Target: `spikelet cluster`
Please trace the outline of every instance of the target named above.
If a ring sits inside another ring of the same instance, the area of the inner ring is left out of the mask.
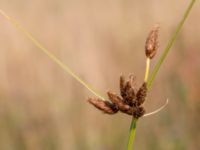
[[[112,92],[107,92],[108,97],[110,101],[103,101],[99,99],[94,98],[90,98],[88,101],[89,103],[93,105],[100,110],[107,114],[114,114],[118,112],[119,111],[126,114],[131,115],[132,115],[136,118],[138,118],[144,115],[145,111],[142,105],[144,103],[147,93],[147,88],[146,83],[143,83],[141,87],[137,91],[134,85],[134,80],[135,82],[133,75],[130,75],[128,80],[126,81],[123,75],[120,78],[120,96]]]
[[[120,94],[116,94],[112,92],[107,92],[108,97],[110,101],[104,101],[98,98],[89,98],[87,101],[98,109],[107,114],[116,114],[117,112],[121,112],[132,116],[137,119],[141,117],[145,114],[145,110],[143,106],[143,102],[144,103],[147,96],[147,85],[146,80],[145,80],[138,90],[135,86],[135,77],[132,75],[130,75],[128,80],[126,80],[124,76],[120,76],[120,80],[119,84],[120,88]],[[152,59],[155,55],[157,51],[158,47],[158,39],[157,41],[158,33],[158,27],[154,27],[149,34],[146,40],[145,47],[145,53],[148,60]]]

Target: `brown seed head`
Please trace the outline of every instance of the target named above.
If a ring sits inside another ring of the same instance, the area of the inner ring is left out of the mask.
[[[158,47],[158,35],[159,27],[157,26],[155,26],[150,32],[146,40],[145,49],[146,56],[151,59],[154,57],[157,51]]]
[[[122,99],[120,97],[113,93],[109,92],[107,92],[108,96],[112,103],[116,105],[118,109],[122,111],[126,111],[130,109],[130,106],[124,103]]]
[[[131,105],[133,104],[133,100],[135,97],[135,86],[134,88],[135,77],[132,75],[130,75],[129,78],[128,82],[127,80],[126,82],[123,76],[120,77],[120,92],[123,99],[125,103],[129,104],[127,105]]]
[[[118,108],[112,103],[111,103],[108,101],[104,101],[100,99],[99,99],[92,98],[88,99],[88,102],[94,106],[98,109],[104,112],[105,113],[110,114],[114,114],[118,112]]]
[[[146,82],[144,82],[138,91],[136,95],[136,99],[135,104],[137,106],[139,106],[144,103],[145,100],[147,95],[147,86]]]
[[[146,82],[144,82],[138,91],[135,89],[134,81],[135,79],[133,75],[130,75],[129,78],[130,79],[126,81],[124,77],[122,75],[120,78],[120,87],[121,97],[111,92],[107,92],[108,98],[111,100],[109,101],[104,101],[100,99],[96,98],[91,98],[87,101],[91,104],[97,108],[105,113],[110,114],[114,114],[118,112],[119,111],[128,115],[130,115],[137,119],[141,117],[145,114],[145,110],[143,106],[141,106],[145,100],[145,99],[147,95],[147,86]]]

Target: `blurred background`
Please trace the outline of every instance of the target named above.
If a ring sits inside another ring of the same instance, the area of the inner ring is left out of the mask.
[[[137,87],[142,84],[145,66],[144,43],[149,32],[156,23],[160,24],[159,47],[158,54],[152,62],[152,67],[157,61],[167,43],[183,13],[190,1],[156,0],[73,0],[0,0],[0,8],[16,19],[38,39],[41,43],[70,67],[73,71],[105,97],[108,90],[119,93],[119,77],[122,73],[127,77],[131,72],[137,77]],[[131,117],[120,113],[112,116],[103,114],[87,103],[88,97],[96,97],[65,72],[36,47],[21,33],[17,30],[0,15],[0,150],[123,150],[126,146]],[[158,114],[139,120],[134,148],[138,150],[195,150],[200,149],[200,44],[200,23],[199,19],[200,5],[197,1],[176,42],[160,70],[146,101],[145,106],[147,112],[151,112],[164,104],[167,98],[170,100],[168,106]]]

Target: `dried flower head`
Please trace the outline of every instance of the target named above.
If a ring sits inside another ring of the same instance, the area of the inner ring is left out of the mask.
[[[144,82],[138,91],[136,95],[136,97],[137,101],[136,101],[135,105],[139,106],[144,103],[145,100],[147,95],[147,86],[146,82]]]
[[[137,92],[134,83],[135,79],[133,75],[130,75],[129,78],[130,79],[126,81],[124,77],[122,75],[120,78],[120,91],[121,97],[114,93],[110,92],[107,93],[108,97],[110,101],[104,101],[100,99],[91,99],[91,98],[88,100],[90,104],[94,105],[96,108],[108,114],[114,114],[118,112],[119,111],[126,114],[134,116],[136,118],[138,118],[144,115],[145,113],[145,111],[142,105],[145,100],[147,94],[147,90],[146,83],[145,84],[144,82]]]
[[[91,98],[87,100],[89,101],[88,102],[94,106],[98,109],[104,112],[105,113],[110,114],[114,114],[118,112],[118,108],[112,103],[108,101],[104,101],[100,99]]]
[[[158,35],[159,27],[157,26],[155,26],[150,32],[146,40],[145,49],[146,56],[151,59],[154,57],[157,51],[158,47]]]
[[[132,75],[129,76],[129,81],[125,81],[125,78],[122,76],[120,76],[120,93],[122,97],[123,98],[125,103],[132,106],[133,104],[133,99],[134,99],[136,94],[135,91],[135,87],[134,83],[135,81],[135,77]]]

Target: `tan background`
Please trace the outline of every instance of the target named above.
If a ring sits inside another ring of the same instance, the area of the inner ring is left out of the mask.
[[[86,102],[87,98],[93,96],[90,92],[62,70],[0,15],[0,150],[123,150],[126,146],[131,118],[123,114],[119,114],[112,116],[104,115],[95,109]],[[156,23],[160,23],[160,46],[158,54],[152,63],[152,67],[158,59],[188,4],[189,0],[180,1],[168,0],[84,0],[0,0],[0,8],[16,19],[27,29],[46,47],[58,57],[83,79],[97,90],[104,96],[107,90],[118,92],[118,82],[120,74],[127,75],[133,72],[137,77],[137,85],[139,86],[143,80],[145,63],[144,44],[147,34]],[[199,0],[195,6],[181,33],[180,33],[177,41],[162,67],[151,90],[145,105],[147,113],[161,106],[168,97],[171,102],[163,111],[156,115],[140,120],[138,125],[135,145],[135,149],[142,150],[196,150],[200,148],[200,117],[200,92],[200,23],[199,19],[200,9]]]

